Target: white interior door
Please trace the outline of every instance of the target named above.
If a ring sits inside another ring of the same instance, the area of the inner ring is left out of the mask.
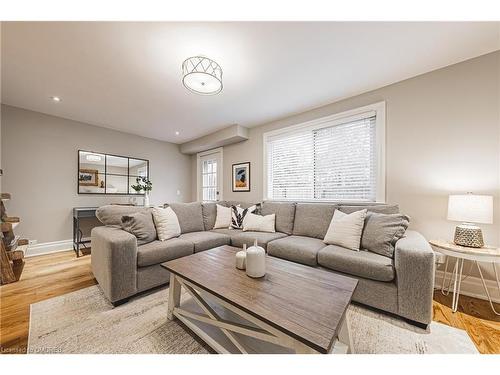
[[[199,153],[198,156],[198,178],[197,176],[198,184],[198,201],[218,201],[222,199],[222,150],[220,149]]]

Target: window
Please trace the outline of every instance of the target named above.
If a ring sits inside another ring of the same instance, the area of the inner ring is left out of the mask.
[[[372,202],[385,200],[385,178],[384,151],[385,129],[385,102],[377,104],[273,132],[264,134],[265,156],[265,195],[267,199],[280,200],[329,201],[349,201]]]
[[[217,164],[216,160],[202,160],[202,197],[203,201],[213,201],[217,200],[216,191],[217,193]]]
[[[221,147],[217,149],[203,152],[197,154],[197,174],[198,196],[198,201],[217,201],[222,199],[222,157],[223,151]]]

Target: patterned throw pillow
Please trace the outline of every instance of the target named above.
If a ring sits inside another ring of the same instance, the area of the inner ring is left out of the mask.
[[[247,213],[252,213],[257,209],[256,205],[246,208],[242,208],[238,206],[231,206],[231,228],[236,229],[242,229],[243,225],[243,221]]]

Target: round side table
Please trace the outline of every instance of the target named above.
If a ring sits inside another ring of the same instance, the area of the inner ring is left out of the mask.
[[[481,267],[479,263],[490,263],[494,270],[499,296],[500,294],[500,283],[496,263],[500,264],[500,248],[490,247],[486,246],[481,248],[475,248],[459,246],[451,242],[439,240],[432,240],[428,242],[434,247],[436,251],[446,256],[445,268],[441,288],[441,292],[446,295],[449,293],[452,281],[453,281],[453,290],[452,311],[455,312],[457,311],[460,292],[461,282],[470,275],[470,271],[475,263],[477,268],[486,294],[491,307],[493,311],[496,315],[500,315],[500,312],[496,311],[491,296],[484,279]],[[450,278],[446,292],[445,291],[445,285],[448,273],[448,265],[450,257],[455,258],[455,264],[452,272]],[[464,260],[468,260],[473,262],[466,276],[462,278]]]

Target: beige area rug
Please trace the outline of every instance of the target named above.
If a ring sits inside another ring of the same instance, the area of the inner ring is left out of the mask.
[[[115,308],[106,300],[98,286],[94,286],[47,300],[31,305],[28,353],[91,353],[196,354],[209,353],[210,349],[198,339],[193,338],[189,330],[177,321],[169,321],[166,316],[168,299],[168,288],[164,288],[133,298],[127,303]],[[456,329],[433,321],[428,330],[422,330],[396,318],[356,305],[350,305],[348,314],[354,353],[418,354],[423,353],[479,353],[465,331]],[[182,298],[190,298],[186,294]]]

